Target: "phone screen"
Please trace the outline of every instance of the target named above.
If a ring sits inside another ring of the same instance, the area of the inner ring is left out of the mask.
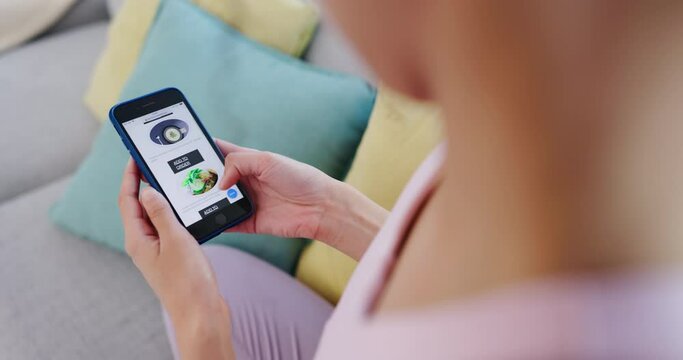
[[[224,168],[223,160],[217,153],[194,118],[183,100],[172,105],[124,122],[123,127],[152,173],[173,207],[184,226],[189,227],[203,219],[224,210],[245,197],[236,184],[225,191],[218,189],[218,183],[223,174]]]

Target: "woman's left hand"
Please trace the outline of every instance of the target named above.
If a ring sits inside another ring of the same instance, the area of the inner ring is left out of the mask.
[[[230,358],[231,354],[219,354],[232,349],[224,342],[230,342],[230,324],[227,306],[221,297],[213,271],[206,257],[194,237],[179,223],[168,202],[161,194],[151,187],[146,188],[140,193],[140,172],[133,161],[129,160],[124,172],[119,199],[119,206],[125,233],[125,249],[145,278],[167,311],[175,327],[181,354],[186,355],[197,355],[211,351],[211,358]],[[198,343],[215,343],[215,347],[196,348],[192,345]],[[208,335],[214,339],[192,339],[198,334]]]

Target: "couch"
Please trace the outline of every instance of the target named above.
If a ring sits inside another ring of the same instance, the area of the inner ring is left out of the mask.
[[[0,185],[0,336],[0,359],[169,359],[171,354],[163,325],[159,303],[127,256],[91,242],[80,239],[55,227],[48,219],[47,211],[60,195],[80,162],[88,152],[92,140],[100,125],[83,106],[82,98],[98,55],[104,46],[109,17],[104,0],[80,0],[59,23],[30,42],[0,54],[0,100],[2,132],[0,150],[5,156]],[[323,11],[322,22],[306,58],[316,65],[359,75],[371,80],[373,76]]]

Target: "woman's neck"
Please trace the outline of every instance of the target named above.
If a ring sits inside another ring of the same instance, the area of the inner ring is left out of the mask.
[[[434,94],[444,107],[449,148],[443,185],[433,198],[439,214],[438,232],[446,247],[471,266],[462,274],[462,293],[550,274],[681,262],[678,222],[668,210],[682,210],[683,194],[679,194],[683,177],[675,160],[680,158],[683,133],[683,122],[675,121],[683,112],[682,102],[669,94],[682,94],[683,75],[678,65],[683,61],[683,27],[675,14],[645,9],[620,8],[623,12],[587,17],[579,11],[565,23],[551,17],[544,23],[525,27],[514,21],[500,22],[496,29],[467,34],[472,37],[467,59],[446,43],[463,39],[432,39],[443,55],[432,60]],[[664,153],[657,142],[664,141],[669,145]],[[651,213],[664,216],[668,222],[652,217]],[[658,108],[664,95],[666,109]],[[671,175],[681,181],[669,181]],[[582,34],[576,26],[584,26]]]

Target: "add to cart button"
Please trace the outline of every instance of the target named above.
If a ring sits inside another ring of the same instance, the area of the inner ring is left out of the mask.
[[[224,198],[213,204],[205,208],[200,210],[199,213],[202,219],[207,217],[213,214],[223,208],[229,205],[228,199]]]

